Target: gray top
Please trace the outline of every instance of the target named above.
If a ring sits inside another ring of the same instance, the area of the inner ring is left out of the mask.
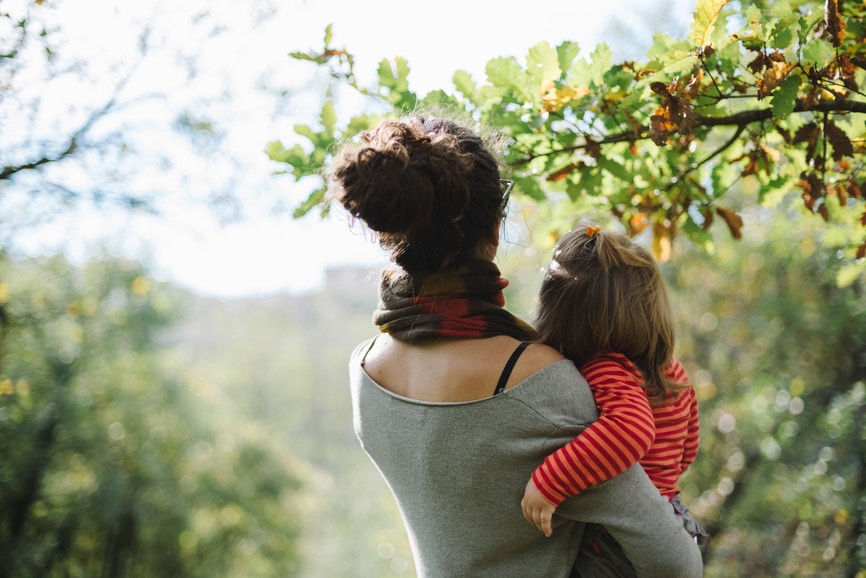
[[[602,523],[619,541],[641,577],[698,578],[702,575],[701,553],[669,505],[639,466],[563,502],[554,513],[554,533],[549,539],[523,518],[520,503],[529,476],[548,454],[565,444],[598,417],[590,388],[571,361],[557,361],[497,396],[469,402],[436,403],[413,400],[392,393],[376,384],[361,367],[373,339],[359,345],[351,356],[350,373],[355,431],[362,445],[384,477],[396,499],[409,536],[418,577],[567,577],[574,563],[584,527],[579,521]]]

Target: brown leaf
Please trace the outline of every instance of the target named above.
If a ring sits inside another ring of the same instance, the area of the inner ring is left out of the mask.
[[[849,54],[841,54],[837,59],[838,70],[843,78],[852,78],[856,72],[857,66]]]
[[[808,173],[801,173],[800,179],[797,184],[802,190],[802,194],[805,206],[812,212],[816,211],[817,202],[825,196],[825,187],[823,182],[814,170]]]
[[[705,231],[710,228],[714,221],[714,214],[711,209],[707,208],[702,214],[704,218],[704,222],[701,226],[701,230]]]
[[[724,219],[733,237],[738,240],[742,238],[742,232],[743,222],[740,216],[734,211],[720,207],[716,207],[716,213]]]
[[[821,202],[819,206],[817,211],[822,217],[825,222],[829,222],[830,218],[829,212],[827,207],[826,202]]]
[[[829,36],[829,40],[837,49],[841,44],[845,36],[845,28],[846,26],[841,17],[839,9],[839,0],[825,0],[825,36]]]
[[[852,142],[844,131],[837,126],[831,119],[826,125],[825,133],[832,146],[833,151],[832,156],[834,160],[839,161],[844,157],[853,157],[854,153]]]
[[[683,91],[691,98],[696,98],[699,94],[704,73],[702,67],[696,67],[693,72],[689,82]]]
[[[756,175],[759,171],[758,155],[757,151],[753,150],[748,155],[749,162],[745,166],[742,171],[742,176]]]
[[[755,57],[747,66],[755,75],[760,74],[765,68],[768,64],[769,60],[766,56],[762,51],[758,51]]]
[[[815,122],[810,122],[799,128],[795,134],[792,144],[807,143],[806,158],[807,163],[811,162],[814,158],[820,134],[820,128]]]
[[[847,183],[841,183],[841,184],[829,186],[827,187],[828,195],[836,195],[839,201],[840,207],[845,207],[847,203],[848,199],[848,190]]]
[[[625,116],[630,128],[635,136],[640,136],[643,132],[643,127],[641,123],[637,120],[631,112],[626,110],[624,112]]]
[[[856,253],[856,259],[861,259],[865,257],[866,257],[866,242],[865,242],[858,246]]]
[[[650,138],[657,146],[664,146],[668,144],[668,139],[670,124],[667,117],[667,109],[659,107],[650,119]]]
[[[670,95],[667,87],[664,83],[657,81],[650,83],[650,89],[657,94],[661,96],[666,97]]]
[[[767,68],[762,78],[757,81],[758,91],[757,98],[760,100],[767,96],[786,78],[788,74],[796,65],[796,63],[787,63],[783,61],[778,61],[774,59],[771,66]]]

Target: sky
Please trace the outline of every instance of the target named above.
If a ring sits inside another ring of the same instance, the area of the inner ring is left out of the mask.
[[[232,97],[208,109],[220,119],[221,149],[226,161],[187,167],[190,173],[165,175],[165,186],[203,195],[227,183],[244,203],[246,219],[224,225],[200,209],[183,203],[167,204],[159,217],[81,208],[48,225],[17,236],[17,250],[31,254],[61,250],[74,259],[84,259],[98,249],[146,260],[155,276],[203,294],[228,298],[287,293],[300,294],[321,289],[326,269],[346,265],[380,266],[386,257],[359,227],[351,228],[339,212],[323,222],[317,215],[294,221],[288,212],[275,213],[262,199],[281,195],[290,205],[304,198],[307,190],[284,176],[273,176],[278,167],[261,152],[267,142],[278,138],[291,145],[293,123],[308,122],[321,102],[321,88],[311,82],[313,66],[289,60],[288,52],[321,48],[325,26],[332,24],[333,45],[346,47],[356,58],[356,71],[363,83],[372,83],[378,62],[383,58],[405,57],[411,68],[410,87],[422,95],[433,89],[452,89],[451,77],[456,70],[469,71],[477,81],[484,81],[484,65],[495,56],[522,57],[537,42],[578,41],[584,54],[592,50],[612,15],[638,28],[640,15],[629,7],[648,5],[641,0],[610,0],[587,7],[581,2],[553,0],[538,5],[508,6],[503,2],[444,0],[419,7],[396,1],[318,0],[191,0],[182,3],[157,0],[115,3],[104,0],[65,0],[57,4],[67,47],[72,47],[97,69],[104,62],[107,79],[145,19],[155,28],[150,53],[130,82],[129,92],[164,91],[168,96],[151,109],[141,109],[137,137],[157,148],[173,146],[153,128],[172,121],[173,108],[192,104],[197,96],[231,87]],[[206,7],[219,34],[210,38],[190,31],[190,18]],[[198,54],[196,80],[185,79],[177,59],[177,50]],[[256,87],[265,82],[286,87],[294,95],[280,103]],[[347,118],[361,110],[362,102],[343,101],[341,111]],[[178,148],[175,159],[187,153]]]

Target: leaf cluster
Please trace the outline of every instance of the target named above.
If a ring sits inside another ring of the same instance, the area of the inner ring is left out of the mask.
[[[789,193],[801,196],[803,209],[846,232],[846,239],[836,245],[861,272],[866,268],[866,248],[863,163],[866,150],[866,92],[866,8],[863,4],[793,0],[774,2],[730,2],[726,0],[697,0],[689,35],[681,40],[657,34],[643,61],[614,62],[611,49],[603,43],[584,56],[576,42],[567,41],[553,47],[544,41],[530,48],[522,62],[512,57],[495,58],[486,63],[486,83],[479,83],[462,70],[453,74],[454,93],[437,90],[421,97],[408,90],[408,66],[400,59],[381,61],[377,87],[360,88],[352,71],[353,61],[331,47],[330,29],[325,38],[325,50],[305,57],[324,67],[334,67],[333,53],[339,53],[346,70],[331,75],[342,83],[391,106],[392,116],[428,107],[457,109],[511,139],[507,155],[519,194],[529,201],[557,204],[567,199],[579,203],[586,213],[608,214],[634,236],[646,231],[660,261],[669,258],[672,240],[680,233],[707,249],[712,249],[711,226],[719,220],[735,239],[744,236],[743,199],[770,206]],[[326,121],[324,112],[333,102],[328,98],[310,153],[298,145],[287,150],[278,141],[267,149],[273,161],[289,164],[294,177],[320,176],[334,145],[369,126],[377,118],[358,114],[342,129]],[[296,217],[327,204],[324,182],[296,212]],[[313,129],[298,126],[296,130],[301,137]]]

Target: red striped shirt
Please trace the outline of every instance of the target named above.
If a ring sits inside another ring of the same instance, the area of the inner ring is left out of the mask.
[[[699,443],[699,422],[696,396],[692,387],[680,392],[677,399],[670,395],[665,403],[658,407],[650,407],[640,373],[626,357],[620,354],[610,353],[583,366],[581,370],[592,391],[599,410],[599,419],[568,444],[552,454],[533,472],[532,477],[540,492],[555,505],[589,487],[616,476],[638,461],[662,494],[670,498],[678,492],[677,481],[695,459]],[[670,380],[689,384],[685,369],[674,359],[664,372]]]

